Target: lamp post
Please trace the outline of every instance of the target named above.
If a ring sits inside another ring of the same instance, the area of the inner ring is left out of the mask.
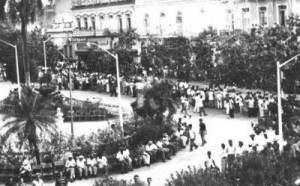
[[[47,59],[46,54],[46,42],[50,41],[52,38],[52,37],[48,38],[47,40],[43,41],[43,45],[44,55],[44,62],[45,70],[47,70],[47,61],[46,57]]]
[[[120,75],[118,54],[113,54],[107,50],[101,47],[101,46],[94,43],[92,43],[88,42],[87,45],[90,49],[91,45],[97,46],[100,49],[104,51],[114,58],[116,61],[116,66],[117,78],[118,94],[119,111],[119,118],[121,130],[122,135],[122,137],[124,132],[123,125],[123,116],[121,104],[121,92],[120,88],[121,90],[120,81]]]
[[[68,66],[69,85],[70,101],[70,114],[71,118],[70,116],[71,122],[71,133],[73,140],[74,138],[74,131],[73,116],[73,111],[72,96],[72,79],[70,73],[70,63]],[[56,51],[65,59],[67,59],[64,54],[63,55],[60,51]]]
[[[279,63],[281,62],[277,61],[277,87],[278,111],[278,125],[279,143],[279,149],[281,153],[283,149],[283,140],[284,142],[283,133],[282,114],[282,107],[281,96],[282,98],[281,91],[281,68],[286,65],[293,61],[295,59],[299,57],[300,55],[300,54],[297,54],[297,55],[293,57],[281,64]]]
[[[19,101],[21,101],[21,90],[20,81],[19,72],[18,57],[18,52],[17,45],[14,45],[5,41],[0,39],[0,41],[14,48],[15,50],[15,59],[16,67],[17,79],[18,89],[18,93]]]

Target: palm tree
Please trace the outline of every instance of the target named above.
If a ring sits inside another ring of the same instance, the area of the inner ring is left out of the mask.
[[[28,51],[27,40],[27,27],[29,23],[34,23],[39,15],[41,15],[43,6],[42,1],[43,0],[1,0],[0,7],[0,20],[4,20],[5,18],[5,9],[6,5],[8,10],[7,14],[12,23],[17,24],[21,23],[21,32],[23,43],[23,59],[25,75],[25,81],[28,86],[30,83],[30,67]]]
[[[154,123],[158,125],[164,124],[163,123],[163,118],[165,117],[164,113],[168,113],[167,117],[171,119],[172,115],[176,113],[176,107],[173,105],[176,104],[176,99],[173,94],[172,90],[173,86],[172,82],[171,82],[167,80],[155,84],[150,88],[146,88],[143,90],[143,94],[141,100],[142,100],[140,106],[138,102],[139,98],[134,102],[131,105],[136,114],[144,119],[149,118],[153,119]]]
[[[31,152],[33,152],[36,157],[38,163],[40,163],[39,154],[39,146],[38,148],[39,140],[39,133],[43,132],[48,135],[55,135],[57,132],[57,127],[55,121],[55,117],[48,115],[41,115],[41,111],[46,111],[46,107],[50,105],[51,99],[51,95],[46,97],[35,91],[31,88],[27,87],[22,87],[22,97],[21,102],[15,104],[16,112],[15,118],[10,115],[6,115],[3,119],[4,123],[0,130],[6,130],[6,134],[3,139],[6,140],[13,134],[17,134],[20,141],[21,148],[26,141],[29,145]]]

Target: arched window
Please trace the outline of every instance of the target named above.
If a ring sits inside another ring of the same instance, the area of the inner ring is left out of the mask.
[[[99,20],[100,18],[100,22],[99,22],[100,24],[99,27],[101,31],[103,29],[104,21],[104,15],[100,15]]]
[[[127,24],[127,28],[130,29],[131,29],[131,15],[130,14],[126,14]]]
[[[87,17],[84,17],[84,28],[87,29],[88,29],[88,21]]]
[[[79,17],[77,18],[76,19],[77,23],[77,27],[80,28],[81,28],[81,21]]]
[[[91,17],[92,29],[95,30],[96,30],[96,28],[95,17]]]
[[[122,33],[123,31],[122,17],[121,15],[118,15],[118,22],[119,32]]]

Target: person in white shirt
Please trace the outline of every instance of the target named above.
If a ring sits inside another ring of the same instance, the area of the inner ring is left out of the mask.
[[[227,167],[227,156],[228,156],[226,147],[224,143],[221,144],[222,149],[221,156],[221,172],[225,172]]]
[[[156,162],[157,158],[157,149],[158,149],[156,145],[154,144],[153,143],[150,139],[145,147],[146,152],[149,154],[153,162]]]
[[[240,102],[241,102],[239,93],[236,93],[235,98],[234,96],[235,106],[235,110],[238,114],[240,111]]]
[[[208,157],[206,161],[204,162],[206,169],[218,169],[216,165],[214,160],[213,160],[211,156],[211,152],[209,151],[208,150],[207,155]]]
[[[129,168],[129,164],[127,156],[127,153],[124,152],[125,148],[124,150],[124,147],[120,147],[120,148],[116,156],[117,160],[118,159],[121,164],[121,172],[123,173],[127,173]]]
[[[248,106],[248,116],[249,118],[253,116],[254,116],[254,104],[255,102],[253,98],[251,97],[247,100]]]
[[[217,109],[222,109],[223,107],[223,102],[222,104],[223,100],[222,102],[223,97],[222,99],[222,94],[220,90],[219,90],[216,95],[217,105]]]
[[[29,160],[25,157],[24,157],[21,168],[20,169],[20,177],[24,178],[28,176],[30,176],[30,175],[32,171],[31,166]]]
[[[76,163],[79,174],[80,179],[81,179],[84,173],[85,178],[86,177],[87,179],[87,172],[88,174],[87,168],[86,164],[85,166],[86,161],[83,155],[80,155],[77,160]]]
[[[236,153],[236,156],[242,156],[246,150],[244,147],[244,143],[241,141],[239,141],[239,143],[235,153]]]
[[[75,179],[75,171],[76,163],[72,156],[70,156],[66,162],[65,166],[66,168],[66,173],[67,171],[70,175],[70,179],[73,180]]]
[[[199,114],[201,117],[203,112],[204,116],[208,116],[207,115],[204,109],[204,100],[205,100],[203,96],[201,95],[200,94],[199,103]]]
[[[125,151],[124,149],[125,158],[128,162],[128,166],[130,172],[131,171],[133,170],[132,164],[132,160],[130,156],[130,152],[128,148],[125,146],[124,147]]]
[[[193,151],[193,147],[195,147],[196,150],[198,147],[199,146],[195,144],[196,136],[196,132],[192,130],[192,124],[189,124],[189,130],[190,144],[190,151]]]
[[[97,166],[97,162],[96,158],[92,155],[87,159],[87,167],[90,175],[95,177],[96,175],[97,177],[97,169],[98,171]]]
[[[163,145],[162,138],[161,138],[155,143],[157,147],[157,154],[160,154],[162,157],[162,161],[165,162],[166,157],[167,159],[171,159],[170,156],[170,152],[169,154],[170,150],[167,148],[163,147]]]
[[[41,180],[41,175],[42,174],[38,173],[37,172],[36,177],[33,181],[32,184],[34,186],[44,186],[44,183],[42,179]]]
[[[199,111],[200,99],[200,95],[198,94],[196,94],[193,98],[195,102],[194,111],[194,113],[198,113]]]
[[[262,96],[259,96],[258,103],[259,112],[259,116],[262,117],[264,116],[264,103],[263,105],[264,100],[263,100]]]
[[[102,154],[101,152],[97,158],[97,162],[99,170],[100,169],[104,169],[106,178],[108,175],[108,162],[106,157],[106,153],[104,151]]]
[[[214,94],[213,90],[210,89],[208,93],[209,105],[210,108],[213,108],[214,106]]]
[[[229,145],[227,148],[227,156],[228,154],[227,158],[228,164],[228,169],[231,169],[231,165],[232,166],[235,159],[236,148],[233,146],[233,144],[232,140],[230,140],[228,141]]]

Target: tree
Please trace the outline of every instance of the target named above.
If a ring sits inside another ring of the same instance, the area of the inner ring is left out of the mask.
[[[17,24],[19,20],[21,23],[21,33],[23,48],[23,60],[25,79],[25,83],[28,85],[30,82],[30,64],[28,50],[28,46],[27,42],[28,38],[27,27],[30,22],[33,23],[35,22],[37,17],[41,15],[43,6],[42,1],[43,0],[5,0],[3,1],[7,4],[1,3],[1,6],[0,10],[2,11],[4,10],[3,6],[7,6],[8,10],[8,16],[12,22],[12,23]],[[0,11],[0,15],[4,15],[4,13]],[[1,17],[2,21],[5,17]]]
[[[37,66],[44,66],[43,45],[43,41],[47,37],[41,33],[41,29],[36,28],[29,33],[27,44],[28,42],[29,56],[30,60],[29,60],[31,68],[30,67],[31,80],[36,81],[38,77],[38,71]],[[16,77],[15,51],[12,47],[5,45],[0,45],[0,58],[2,63],[6,65],[7,69],[6,71],[7,75],[7,79],[15,84],[17,82]],[[0,38],[11,43],[16,43],[18,47],[19,61],[23,61],[23,51],[20,49],[22,48],[20,40],[21,40],[21,34],[19,30],[14,30],[7,25],[6,27],[0,30]],[[53,67],[55,66],[58,59],[59,55],[57,51],[57,47],[50,41],[46,43],[47,57],[47,62],[48,66]],[[25,71],[19,70],[20,76],[20,81],[25,83],[24,72]],[[19,69],[23,69],[24,63],[19,63]]]
[[[41,112],[46,111],[46,107],[50,105],[52,101],[51,96],[43,96],[38,92],[31,88],[27,87],[22,87],[22,98],[19,104],[19,100],[15,99],[14,104],[16,112],[16,117],[12,118],[10,115],[6,115],[3,119],[4,123],[0,130],[6,130],[6,134],[4,138],[6,140],[13,134],[18,134],[19,140],[22,147],[27,141],[30,149],[36,157],[38,163],[40,163],[40,159],[39,154],[40,150],[38,146],[39,142],[39,133],[43,133],[49,135],[54,135],[57,131],[57,127],[55,123],[55,117],[48,115],[42,115]]]
[[[171,118],[173,114],[177,113],[174,104],[176,101],[172,93],[173,84],[170,81],[166,80],[159,83],[155,84],[150,88],[146,89],[144,89],[143,97],[141,106],[138,102],[139,101],[134,102],[132,105],[134,111],[140,116],[144,118],[150,118],[158,125],[164,124],[163,123],[163,121],[165,112],[168,112],[167,117]]]
[[[192,39],[191,44],[191,51],[195,54],[195,58],[192,62],[194,67],[196,67],[196,70],[200,72],[201,75],[205,75],[204,79],[208,78],[209,80],[213,81],[214,75],[213,71],[215,62],[213,57],[215,56],[216,43],[220,41],[220,39],[218,35],[216,30],[215,30],[211,27],[209,27],[209,28],[200,33],[199,33],[198,37]]]

